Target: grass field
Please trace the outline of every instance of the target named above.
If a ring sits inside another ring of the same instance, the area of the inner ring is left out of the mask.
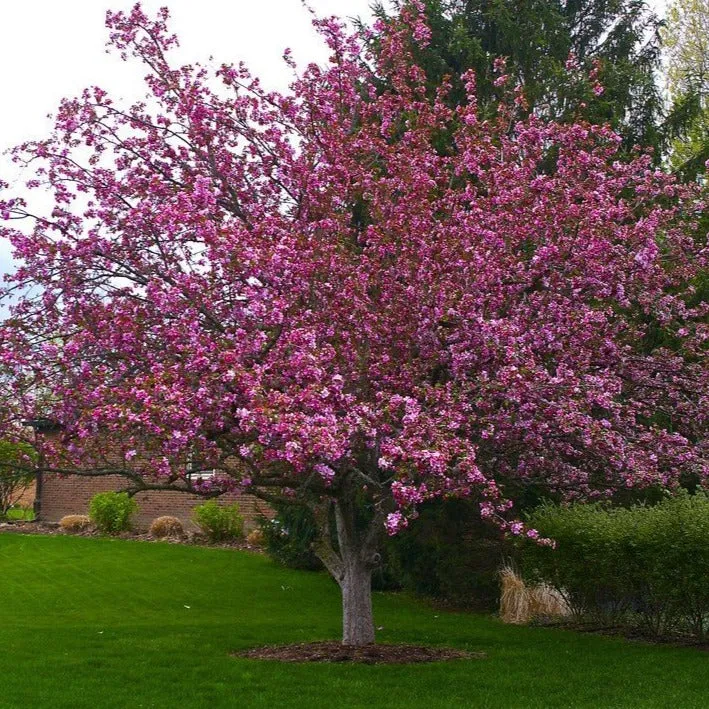
[[[461,707],[519,708],[590,707],[597,709],[647,707],[690,709],[709,705],[709,655],[696,650],[653,646],[557,630],[506,626],[490,617],[442,612],[399,594],[376,594],[375,607],[380,641],[444,644],[487,653],[486,659],[412,666],[293,665],[231,658],[231,650],[263,644],[334,638],[339,635],[339,598],[336,586],[324,575],[280,569],[264,557],[243,552],[104,539],[7,535],[0,535],[0,708],[5,709],[124,708],[319,707],[423,707],[430,709]]]

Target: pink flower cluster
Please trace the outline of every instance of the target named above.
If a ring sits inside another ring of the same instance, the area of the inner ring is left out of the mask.
[[[706,476],[709,375],[706,365],[707,307],[692,297],[693,279],[707,264],[706,236],[697,226],[705,205],[694,191],[652,167],[646,155],[625,163],[618,159],[618,138],[607,126],[561,125],[516,116],[519,97],[502,104],[496,118],[482,121],[476,111],[474,76],[466,76],[466,105],[449,108],[446,85],[429,101],[423,72],[412,60],[412,46],[429,38],[416,2],[398,21],[378,29],[381,49],[371,73],[363,40],[334,19],[315,22],[333,54],[329,66],[306,66],[285,95],[266,92],[243,66],[222,66],[214,78],[204,66],[173,67],[166,12],[151,20],[140,8],[107,15],[112,47],[146,65],[148,95],[143,103],[119,107],[99,87],[62,102],[50,137],[17,148],[15,160],[32,163],[55,205],[48,213],[33,214],[17,196],[0,199],[1,237],[11,241],[20,266],[7,285],[6,295],[19,294],[0,330],[0,363],[6,399],[0,418],[3,436],[22,418],[45,416],[63,424],[63,436],[46,450],[48,456],[82,466],[97,461],[106,436],[120,444],[125,466],[171,481],[192,455],[258,490],[327,499],[359,488],[390,514],[385,525],[391,534],[404,527],[417,504],[436,497],[463,495],[479,498],[483,517],[495,520],[512,534],[537,535],[506,515],[520,485],[542,485],[570,499],[608,494],[625,486],[674,485],[687,472]],[[657,327],[677,338],[673,350],[652,340]],[[504,61],[497,62],[497,83],[506,84]],[[451,136],[450,150],[440,149],[441,136]]]

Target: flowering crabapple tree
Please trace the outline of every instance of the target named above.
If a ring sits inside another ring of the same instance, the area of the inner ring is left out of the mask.
[[[683,474],[706,475],[706,308],[692,299],[694,279],[706,258],[706,240],[695,223],[704,205],[692,191],[652,168],[641,152],[632,162],[617,161],[618,137],[606,127],[514,118],[523,96],[511,88],[494,121],[478,119],[474,75],[466,75],[466,105],[448,108],[444,83],[435,101],[426,100],[426,76],[411,60],[410,48],[429,36],[415,2],[393,24],[373,27],[377,56],[367,53],[373,37],[352,36],[336,18],[315,21],[332,54],[327,66],[308,65],[285,94],[266,92],[242,65],[173,67],[166,11],[151,19],[141,9],[107,14],[110,44],[128,60],[145,64],[148,95],[143,103],[121,108],[96,86],[61,104],[50,137],[18,147],[16,159],[36,166],[30,187],[50,192],[54,206],[46,213],[29,208],[28,196],[5,196],[0,206],[20,266],[5,288],[12,312],[1,328],[0,363],[10,382],[1,433],[11,435],[21,417],[44,416],[61,424],[62,434],[47,440],[42,452],[45,470],[125,474],[135,489],[188,489],[212,495],[234,488],[311,508],[320,527],[315,551],[343,590],[343,643],[357,646],[374,641],[370,580],[382,534],[403,529],[421,501],[450,496],[472,496],[484,515],[510,534],[538,535],[513,518],[512,499],[520,486],[539,483],[569,499],[609,495],[619,488],[676,484]],[[220,471],[216,479],[200,485],[184,473],[188,458]],[[120,462],[103,460],[100,442],[108,436],[120,450]],[[652,328],[670,333],[675,347],[653,346]],[[498,87],[509,81],[499,60]]]

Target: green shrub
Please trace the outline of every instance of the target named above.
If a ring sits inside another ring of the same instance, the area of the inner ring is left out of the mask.
[[[504,558],[508,558],[512,552],[497,530],[480,520],[478,504],[471,500],[451,499],[434,501],[421,506],[418,518],[412,521],[404,532],[387,540],[387,544],[390,572],[403,587],[420,595],[431,596],[458,606],[489,610],[495,609],[499,602],[499,568]]]
[[[193,519],[205,535],[213,542],[218,542],[238,539],[243,537],[244,521],[237,504],[221,506],[213,499],[194,508],[193,513]]]
[[[431,596],[463,606],[491,609],[496,607],[499,597],[498,569],[503,557],[509,556],[510,551],[493,528],[481,522],[476,504],[469,501],[449,500],[432,502],[422,506],[419,517],[401,534],[385,540],[380,550],[382,561],[372,574],[372,587],[376,590],[408,589],[422,595]],[[313,544],[317,537],[318,529],[312,514],[306,507],[291,505],[277,505],[275,518],[260,520],[268,555],[277,562],[291,568],[310,570],[322,569],[322,564],[313,551]],[[362,508],[363,521],[367,519],[367,510]],[[333,524],[332,535],[337,535]]]
[[[599,505],[543,506],[530,515],[529,524],[557,542],[556,550],[526,542],[522,558],[525,575],[535,581],[545,581],[562,593],[578,618],[605,624],[640,625],[650,634],[656,636],[690,632],[697,640],[706,640],[709,630],[709,498],[703,491],[693,495],[684,492],[651,506],[639,505],[628,508],[613,508]]]
[[[131,526],[131,517],[138,511],[138,506],[134,499],[126,493],[112,492],[97,493],[91,500],[89,508],[89,518],[100,532],[112,534],[129,530]]]
[[[266,552],[273,559],[279,563],[290,568],[305,570],[317,570],[322,568],[322,564],[312,550],[312,546],[318,534],[317,526],[311,511],[304,507],[291,505],[284,505],[276,507],[276,516],[271,519],[262,518],[259,523],[263,534]]]
[[[260,524],[266,551],[271,558],[286,567],[303,570],[318,570],[323,568],[323,564],[313,551],[313,546],[318,534],[318,529],[312,513],[308,508],[297,505],[276,505],[276,516],[270,519],[262,518]],[[372,589],[377,590],[392,590],[402,588],[390,565],[388,545],[384,545],[381,551],[381,562],[372,572]],[[333,526],[330,533],[336,538],[336,530],[332,519]],[[362,515],[366,515],[365,509]]]
[[[0,440],[0,520],[13,516],[9,514],[17,498],[31,485],[35,478],[35,473],[28,469],[36,458],[36,453],[32,447],[27,444]]]

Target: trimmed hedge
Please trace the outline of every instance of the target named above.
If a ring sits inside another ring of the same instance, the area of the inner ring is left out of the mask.
[[[576,618],[598,624],[640,627],[652,636],[689,635],[699,641],[706,641],[709,634],[709,495],[702,491],[693,495],[683,492],[652,506],[641,505],[625,508],[578,504],[564,507],[548,504],[539,508],[529,516],[529,524],[557,542],[556,550],[526,542],[522,557],[524,576],[535,582],[545,581],[563,594]]]

